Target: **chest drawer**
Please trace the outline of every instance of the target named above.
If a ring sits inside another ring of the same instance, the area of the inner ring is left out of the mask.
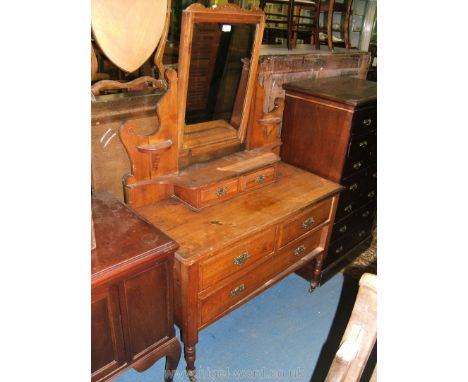
[[[349,177],[354,175],[368,167],[376,163],[376,157],[369,155],[360,158],[347,160],[344,167],[342,175],[343,180]]]
[[[323,250],[326,235],[325,226],[290,244],[275,254],[268,256],[268,260],[262,262],[257,266],[250,270],[245,272],[241,272],[238,278],[205,297],[201,297],[200,304],[201,308],[200,316],[201,326],[211,322],[221,315],[226,311],[240,303],[271,279],[306,256],[314,252],[318,254]]]
[[[201,189],[200,200],[203,205],[216,203],[222,200],[228,199],[238,193],[238,178],[233,179],[217,183],[217,184],[209,186],[205,188]]]
[[[355,211],[347,217],[335,223],[333,229],[331,240],[332,244],[334,242],[355,229],[363,222],[371,222],[373,218],[375,211],[376,207],[375,203],[371,202]]]
[[[375,157],[376,153],[377,139],[377,135],[375,131],[369,133],[360,135],[355,135],[351,137],[350,142],[348,148],[347,160],[356,162],[358,159],[366,157]]]
[[[211,286],[230,275],[242,270],[274,251],[275,236],[276,228],[274,227],[267,230],[242,241],[230,248],[222,251],[200,264],[200,289],[203,290]]]
[[[377,128],[377,109],[375,105],[369,107],[358,110],[354,112],[352,124],[352,134],[360,134],[374,130]]]
[[[331,208],[332,200],[331,198],[305,210],[281,225],[279,235],[279,247],[281,247],[310,231],[317,226],[329,219]]]
[[[240,181],[242,190],[249,190],[257,188],[263,186],[272,182],[275,180],[275,167],[268,167],[263,169],[241,177]]]

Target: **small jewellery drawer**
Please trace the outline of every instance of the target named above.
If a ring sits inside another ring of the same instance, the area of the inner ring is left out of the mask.
[[[273,252],[274,250],[275,234],[276,226],[267,230],[243,240],[227,249],[221,251],[200,264],[200,289],[203,290],[211,286],[230,275],[242,270],[254,263],[259,259]]]
[[[279,252],[269,256],[257,266],[246,272],[240,272],[239,277],[207,296],[201,296],[200,301],[200,318],[201,326],[210,323],[229,309],[239,303],[260,288],[267,282],[307,255],[314,251],[320,253],[323,249],[323,244],[326,226],[311,233],[304,238],[300,239],[284,248]]]
[[[330,214],[332,199],[330,198],[314,206],[309,208],[295,216],[280,226],[279,241],[278,247],[282,247],[296,238],[300,237],[328,219]]]
[[[353,116],[352,129],[352,134],[360,134],[374,130],[377,128],[377,111],[376,104],[372,106],[355,111]]]
[[[268,167],[264,169],[242,176],[240,180],[241,184],[241,188],[244,190],[249,190],[257,188],[263,186],[272,182],[275,180],[275,167],[271,166],[273,167]]]
[[[365,134],[352,136],[349,145],[348,150],[347,161],[353,161],[365,157],[375,157],[376,148],[377,142],[377,138],[376,131]]]
[[[221,200],[227,199],[230,197],[235,195],[238,191],[238,178],[233,179],[217,183],[217,184],[209,186],[205,188],[201,189],[201,195],[200,199],[202,204],[210,203],[214,201],[217,202]]]

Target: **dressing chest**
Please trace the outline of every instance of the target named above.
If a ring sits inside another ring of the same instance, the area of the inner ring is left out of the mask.
[[[174,251],[179,247],[176,243],[121,203],[111,193],[100,193],[93,196],[92,207],[96,247],[91,252],[92,277],[91,282],[91,355],[92,381],[101,381],[108,380],[132,366],[138,371],[144,371],[160,358],[166,356],[166,382],[172,381],[172,372],[177,368],[181,351],[179,342],[175,336],[173,317],[173,261]]]
[[[331,242],[324,264],[324,273],[343,265],[345,261],[360,253],[370,245],[373,225],[376,213],[377,177],[376,161],[377,157],[377,87],[375,82],[348,77],[292,82],[284,85],[286,92],[282,137],[281,157],[286,162],[307,170],[343,185],[345,189],[341,195],[333,228]],[[309,271],[306,267],[302,274],[308,275]]]

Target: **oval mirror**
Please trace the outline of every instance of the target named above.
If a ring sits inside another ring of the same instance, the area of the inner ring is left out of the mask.
[[[104,53],[117,67],[127,72],[133,72],[145,63],[157,47],[164,29],[167,9],[167,0],[146,0],[126,1],[104,0],[92,0],[91,10],[92,31],[97,42]]]

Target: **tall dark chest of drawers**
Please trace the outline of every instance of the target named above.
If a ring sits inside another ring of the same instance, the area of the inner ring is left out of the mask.
[[[329,274],[369,246],[371,242],[371,234],[376,212],[377,178],[376,158],[377,152],[377,91],[375,82],[351,78],[330,78],[317,80],[309,80],[285,84],[286,94],[282,134],[281,156],[283,161],[304,169],[341,184],[346,188],[341,194],[338,206],[330,244],[323,268],[324,274]],[[306,275],[311,271],[304,269],[301,273]]]

